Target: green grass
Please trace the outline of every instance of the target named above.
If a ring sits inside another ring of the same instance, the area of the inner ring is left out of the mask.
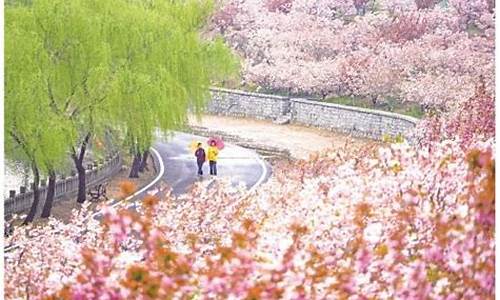
[[[425,115],[421,108],[418,104],[410,103],[402,103],[394,99],[388,98],[385,102],[373,104],[370,100],[364,98],[358,97],[353,97],[342,96],[338,97],[334,97],[323,100],[324,102],[331,103],[339,104],[349,106],[373,109],[391,112],[406,115],[417,118],[421,118]]]
[[[482,30],[476,25],[472,23],[467,25],[466,31],[470,37],[480,36],[484,34],[483,30]]]

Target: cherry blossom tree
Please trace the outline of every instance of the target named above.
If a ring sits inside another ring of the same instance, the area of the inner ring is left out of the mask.
[[[432,115],[421,123],[419,127],[421,139],[425,142],[447,139],[459,139],[463,146],[468,146],[476,141],[495,137],[495,108],[494,101],[486,90],[484,82],[480,82],[475,88],[474,95],[464,102],[460,104],[458,108],[447,112],[442,116],[436,114]]]
[[[274,12],[289,13],[291,10],[293,1],[291,0],[267,0],[266,2],[266,6],[269,11]]]
[[[320,153],[304,160],[276,165],[273,179],[256,192],[248,194],[243,187],[233,187],[223,182],[217,182],[210,187],[200,184],[188,194],[177,199],[168,193],[165,198],[147,197],[137,212],[116,208],[103,208],[104,218],[101,226],[85,211],[75,212],[72,222],[67,224],[52,219],[47,227],[17,230],[6,242],[15,243],[18,247],[8,253],[6,261],[6,298],[67,299],[106,297],[114,299],[169,298],[197,297],[206,298],[314,299],[329,296],[348,297],[459,299],[463,297],[493,299],[495,295],[494,273],[495,255],[494,240],[495,210],[494,165],[495,161],[493,140],[462,147],[458,142],[448,141],[416,149],[406,144],[394,144],[385,147],[361,149],[359,153],[342,150]]]
[[[415,0],[415,4],[418,10],[419,9],[429,9],[434,7],[439,1],[440,0]]]
[[[464,25],[475,24],[473,25],[484,27],[494,27],[493,17],[494,9],[494,1],[486,0],[475,0],[471,1],[457,0],[450,0],[450,6],[454,8]]]

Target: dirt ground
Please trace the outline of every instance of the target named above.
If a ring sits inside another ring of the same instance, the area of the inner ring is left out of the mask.
[[[343,147],[348,147],[351,149],[358,149],[363,145],[377,143],[371,140],[355,138],[348,135],[315,128],[291,124],[283,125],[274,124],[270,121],[251,119],[245,119],[221,116],[205,115],[199,120],[191,115],[189,119],[189,125],[203,127],[209,130],[223,131],[246,139],[250,139],[258,143],[280,148],[288,149],[294,158],[303,159],[308,158],[310,154],[326,149],[337,149]]]

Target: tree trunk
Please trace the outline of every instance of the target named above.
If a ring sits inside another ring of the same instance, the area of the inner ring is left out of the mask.
[[[46,198],[41,216],[43,218],[48,218],[50,215],[53,204],[55,193],[56,176],[55,172],[53,170],[49,171],[49,179]]]
[[[130,173],[129,174],[129,178],[138,178],[139,176],[139,169],[141,161],[141,155],[140,153],[136,153],[136,154],[134,157],[134,158]]]
[[[86,198],[86,180],[85,169],[83,165],[83,161],[86,150],[87,145],[92,134],[88,133],[85,137],[80,148],[80,152],[78,157],[74,148],[73,150],[72,157],[76,167],[78,175],[78,179],[79,183],[78,186],[78,190],[77,203],[81,203],[85,202]]]
[[[85,169],[82,162],[75,162],[78,176],[78,191],[77,202],[80,203],[84,203],[86,199],[86,174]]]
[[[32,169],[34,178],[34,185],[33,189],[34,199],[29,212],[25,219],[22,225],[26,225],[34,220],[37,210],[40,198],[40,193],[39,189],[40,177],[39,171],[37,166],[34,162],[32,165]]]
[[[147,160],[149,156],[149,151],[147,150],[146,149],[143,153],[142,159],[139,168],[139,172],[145,172],[143,171],[148,170],[147,161]]]

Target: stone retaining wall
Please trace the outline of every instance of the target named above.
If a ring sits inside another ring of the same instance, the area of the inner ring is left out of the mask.
[[[224,115],[243,117],[251,117],[259,119],[268,119],[273,120],[289,111],[290,105],[290,99],[286,97],[245,92],[236,90],[231,90],[219,88],[215,88],[210,90],[212,91],[212,101],[208,103],[207,111],[213,113]]]
[[[401,135],[411,142],[412,138],[412,132],[419,120],[408,116],[387,112],[329,103],[298,98],[290,98],[279,96],[244,92],[235,90],[212,88],[212,99],[208,105],[207,112],[213,114],[273,120],[282,122],[283,118],[290,122],[309,126],[313,126],[329,130],[333,130],[349,134],[358,137],[382,140],[384,136],[394,137]]]
[[[121,169],[122,161],[121,156],[117,153],[114,154],[101,163],[96,163],[88,166],[88,170],[86,170],[86,180],[87,186],[93,186],[98,184],[117,173]],[[8,216],[12,214],[25,212],[30,209],[34,198],[33,190],[28,190],[24,187],[21,187],[20,193],[15,194],[15,191],[10,191],[10,197],[4,200],[4,216]],[[54,203],[58,202],[64,197],[76,194],[78,187],[78,179],[77,174],[63,179],[62,178],[56,181]],[[47,191],[46,181],[41,181],[40,194],[40,202],[38,206],[38,214],[41,213],[44,204]]]
[[[411,140],[411,133],[418,120],[411,117],[393,113],[353,107],[329,103],[300,99],[291,99],[292,103],[292,122],[319,127],[325,129],[334,130],[360,137],[380,140],[385,135],[393,137],[401,135]]]

